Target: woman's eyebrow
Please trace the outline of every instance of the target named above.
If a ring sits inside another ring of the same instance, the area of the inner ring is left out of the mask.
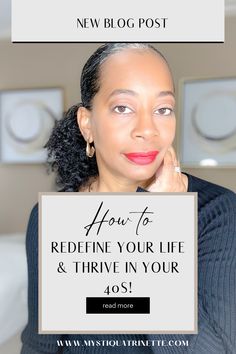
[[[115,95],[124,94],[128,94],[133,96],[137,96],[138,95],[135,91],[127,89],[115,89],[114,92],[113,90],[109,96],[109,98]]]
[[[162,91],[158,93],[157,96],[158,97],[172,96],[175,100],[175,96],[173,92],[171,91]]]
[[[128,89],[117,89],[113,90],[109,96],[109,98],[115,95],[124,94],[128,94],[134,96],[138,96],[138,93],[132,90]],[[175,96],[173,92],[171,91],[162,91],[158,93],[157,96],[158,97],[172,96],[175,100]]]

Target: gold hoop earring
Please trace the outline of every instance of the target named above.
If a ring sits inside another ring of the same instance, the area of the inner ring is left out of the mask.
[[[87,142],[86,149],[86,153],[87,157],[92,158],[94,156],[95,150],[94,146],[91,146],[88,140]]]

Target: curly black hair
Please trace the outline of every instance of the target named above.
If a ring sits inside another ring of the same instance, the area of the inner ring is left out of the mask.
[[[100,75],[101,67],[105,60],[112,55],[125,49],[149,50],[153,51],[163,58],[167,65],[168,64],[165,58],[157,49],[150,45],[145,43],[106,43],[98,48],[90,57],[83,68],[80,81],[81,99],[82,102],[73,106],[67,111],[62,119],[56,122],[49,139],[45,146],[48,153],[47,164],[49,173],[51,171],[56,172],[56,184],[61,192],[70,191],[77,191],[88,182],[89,177],[96,177],[98,174],[98,168],[96,160],[96,154],[91,158],[86,156],[86,143],[80,131],[77,121],[77,110],[82,106],[90,110],[92,109],[93,98],[99,90],[100,86]]]
[[[60,189],[61,192],[70,191],[78,191],[79,187],[87,180],[89,176],[95,176],[98,174],[98,170],[95,155],[91,158],[86,157],[86,143],[79,129],[76,118],[78,109],[82,104],[72,106],[64,115],[63,119],[57,121],[52,131],[52,133],[48,141],[45,146],[48,151],[48,156],[47,160],[49,171],[56,171],[56,184]]]

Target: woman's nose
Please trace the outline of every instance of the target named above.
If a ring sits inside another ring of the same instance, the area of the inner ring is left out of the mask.
[[[137,138],[149,139],[155,136],[157,136],[160,134],[159,133],[158,129],[155,123],[152,115],[145,113],[143,113],[138,116],[135,122],[135,125],[132,131],[132,137],[135,138],[139,137]]]

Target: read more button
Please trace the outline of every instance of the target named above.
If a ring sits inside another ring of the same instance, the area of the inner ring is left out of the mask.
[[[150,297],[113,297],[109,298],[101,297],[86,297],[86,314],[119,314],[123,313],[128,314],[150,314]]]

